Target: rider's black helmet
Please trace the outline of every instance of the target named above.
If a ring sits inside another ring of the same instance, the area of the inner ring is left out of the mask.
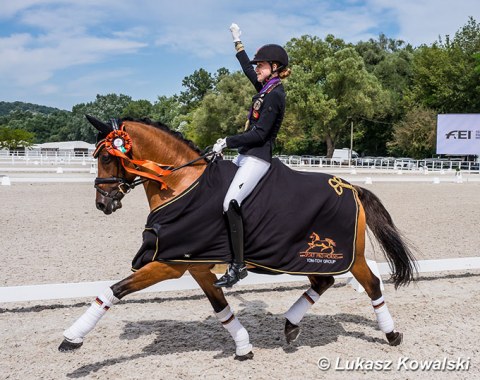
[[[286,67],[288,64],[288,55],[283,47],[279,45],[273,44],[267,44],[258,49],[254,57],[250,62],[251,64],[255,64],[262,61],[270,62],[278,62],[282,68]]]

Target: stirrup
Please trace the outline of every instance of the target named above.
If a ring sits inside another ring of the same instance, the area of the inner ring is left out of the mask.
[[[233,263],[229,265],[229,266],[225,274],[221,278],[214,282],[214,286],[219,287],[225,287],[230,288],[239,281],[244,278],[247,277],[248,273],[246,265],[243,263]]]

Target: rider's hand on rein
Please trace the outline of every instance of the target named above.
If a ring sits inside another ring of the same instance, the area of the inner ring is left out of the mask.
[[[221,139],[220,137],[214,145],[212,151],[217,154],[221,153],[223,149],[225,149],[227,146],[226,142],[226,138]]]

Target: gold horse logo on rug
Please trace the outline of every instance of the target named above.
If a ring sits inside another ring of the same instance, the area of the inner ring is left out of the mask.
[[[335,253],[336,244],[334,240],[327,238],[322,239],[317,233],[313,232],[310,236],[311,241],[307,243],[308,247],[306,251],[300,252],[300,257],[326,258],[331,259],[343,259],[343,254],[339,253]]]

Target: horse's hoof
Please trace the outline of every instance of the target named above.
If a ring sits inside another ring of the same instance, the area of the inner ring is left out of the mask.
[[[396,346],[400,345],[403,339],[403,333],[394,331],[393,331],[390,333],[386,334],[386,336],[390,346]]]
[[[238,356],[240,355],[235,355],[234,359],[236,360],[243,361],[249,360],[253,359],[254,356],[253,351],[250,351],[250,352],[244,355]]]
[[[296,341],[298,338],[300,334],[301,330],[299,326],[297,325],[292,324],[287,318],[286,320],[284,333],[286,338],[287,344],[289,344]]]
[[[73,343],[68,341],[65,338],[58,348],[59,351],[62,352],[70,352],[79,349],[83,344],[83,342],[77,343]]]

